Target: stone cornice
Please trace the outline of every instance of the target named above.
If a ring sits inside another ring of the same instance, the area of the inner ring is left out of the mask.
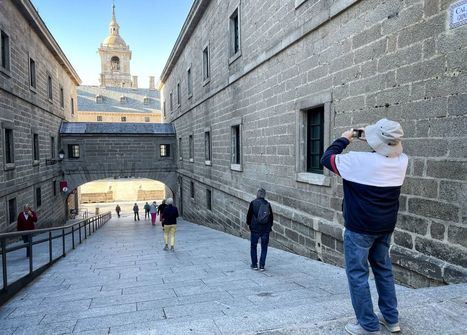
[[[81,79],[58,44],[33,5],[30,0],[17,0],[12,2],[18,9],[38,36],[53,55],[57,61],[64,69],[76,85],[80,85]]]
[[[165,83],[173,68],[177,62],[180,56],[184,49],[185,45],[190,38],[198,23],[202,17],[211,0],[194,0],[193,4],[172,50],[161,76],[161,82]]]

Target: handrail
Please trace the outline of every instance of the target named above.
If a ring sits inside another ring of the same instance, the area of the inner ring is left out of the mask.
[[[30,234],[37,234],[44,233],[49,231],[53,231],[65,229],[70,228],[79,224],[87,220],[89,220],[97,217],[101,215],[85,219],[66,225],[57,227],[45,228],[30,230],[19,231],[4,233],[0,233],[0,239],[5,238],[20,236]],[[101,214],[104,215],[108,213],[106,213]]]
[[[66,256],[66,237],[71,235],[71,249],[75,249],[75,234],[81,244],[83,240],[82,236],[84,231],[84,240],[111,219],[111,212],[107,212],[96,216],[78,221],[64,226],[15,232],[4,233],[0,234],[0,252],[2,263],[2,272],[3,286],[0,292],[0,306],[35,278],[52,265],[59,259]],[[8,283],[8,273],[7,254],[11,252],[19,250],[24,248],[27,250],[29,255],[29,272],[12,283]],[[33,246],[48,242],[49,261],[34,271],[34,259]],[[55,258],[53,256],[53,240],[61,239],[62,243],[61,254]],[[17,245],[7,245],[7,240],[14,238],[20,236],[27,236],[27,241]],[[46,234],[47,236],[33,242],[32,236]],[[61,234],[51,234],[57,231],[61,231]]]

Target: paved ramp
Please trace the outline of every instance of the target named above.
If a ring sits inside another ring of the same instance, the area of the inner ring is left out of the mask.
[[[163,237],[160,225],[153,227],[144,219],[136,223],[128,217],[114,218],[76,250],[70,253],[0,309],[0,334],[164,334],[257,334],[280,335],[317,334],[344,335],[343,326],[353,317],[344,270],[333,266],[275,249],[270,249],[265,273],[249,270],[249,242],[227,234],[182,221],[178,227],[175,253],[163,251]],[[415,290],[397,286],[403,334],[467,334],[467,284],[439,288]]]

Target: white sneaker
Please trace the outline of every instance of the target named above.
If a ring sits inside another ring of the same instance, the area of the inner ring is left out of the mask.
[[[348,323],[345,327],[345,331],[350,334],[353,335],[381,335],[381,332],[379,331],[368,331],[366,330],[361,326],[357,323],[356,324],[352,323]]]
[[[386,321],[383,316],[378,314],[379,323],[385,327],[389,332],[393,333],[397,333],[401,331],[401,328],[399,322],[395,323],[396,324],[391,324]]]

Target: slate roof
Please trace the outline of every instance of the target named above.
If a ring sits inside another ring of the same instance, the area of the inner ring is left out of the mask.
[[[173,125],[169,123],[112,123],[90,122],[62,122],[60,129],[60,134],[65,135],[85,135],[87,134],[92,135],[105,134],[116,135],[123,134],[149,135],[170,136],[175,135],[175,129]]]
[[[106,112],[127,113],[152,113],[156,110],[160,110],[160,92],[157,90],[152,90],[140,88],[139,89],[116,87],[108,87],[104,88],[97,86],[88,86],[84,85],[77,88],[78,102],[78,111]],[[101,95],[103,99],[101,103],[96,102],[96,95]],[[125,96],[127,99],[127,103],[121,103],[120,100],[121,96]],[[144,104],[144,98],[149,97],[149,104]]]

